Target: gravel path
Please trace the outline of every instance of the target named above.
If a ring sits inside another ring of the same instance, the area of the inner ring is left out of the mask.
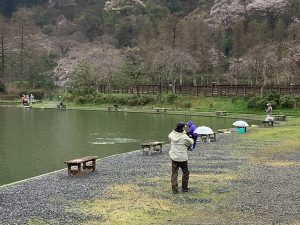
[[[165,167],[171,165],[167,152],[169,147],[165,144],[163,154],[154,154],[150,156],[143,156],[141,151],[132,152],[97,160],[97,169],[95,173],[86,173],[80,177],[68,177],[65,169],[51,174],[35,178],[10,186],[0,187],[0,224],[26,224],[28,219],[39,218],[49,221],[53,220],[60,224],[79,224],[87,220],[92,219],[101,221],[102,217],[83,216],[80,212],[74,211],[74,206],[78,201],[96,198],[108,187],[117,184],[136,182],[138,177],[145,177],[170,176],[170,169]],[[213,191],[221,193],[235,189],[239,194],[229,201],[217,207],[220,212],[232,211],[242,213],[250,216],[245,218],[239,217],[234,220],[227,221],[221,220],[219,224],[293,224],[300,224],[300,217],[299,213],[300,205],[299,185],[300,177],[300,166],[288,167],[276,167],[276,169],[263,165],[255,167],[251,164],[246,156],[237,156],[232,152],[244,150],[251,154],[255,152],[256,143],[250,143],[235,134],[219,134],[217,142],[198,144],[197,150],[190,153],[190,167],[191,173],[203,174],[207,173],[222,174],[226,169],[243,175],[232,183],[230,187],[221,187]],[[300,153],[295,153],[290,156],[285,156],[285,159],[297,160],[299,163]],[[250,221],[253,217],[257,218],[256,222]],[[279,160],[284,156],[278,155]],[[194,224],[208,224],[198,222]]]

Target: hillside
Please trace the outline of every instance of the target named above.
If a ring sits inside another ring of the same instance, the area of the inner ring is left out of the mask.
[[[296,0],[234,0],[196,1],[166,0],[162,1],[152,0],[116,0],[110,1],[96,0],[21,0],[12,2],[4,0],[0,4],[2,15],[0,19],[0,34],[4,38],[0,69],[3,83],[15,82],[28,83],[27,88],[52,88],[56,85],[83,86],[92,84],[95,88],[101,84],[119,84],[128,85],[149,83],[196,84],[209,84],[213,82],[226,84],[273,85],[300,84],[300,3]]]

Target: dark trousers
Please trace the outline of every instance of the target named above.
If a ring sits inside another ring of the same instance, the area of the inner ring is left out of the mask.
[[[198,136],[192,136],[192,138],[194,141],[193,145],[193,149],[195,149]]]
[[[188,189],[189,174],[190,174],[189,170],[188,169],[188,165],[187,161],[180,162],[172,160],[172,177],[171,175],[172,190],[178,190],[178,171],[180,167],[181,169],[183,174],[182,177],[182,189]]]

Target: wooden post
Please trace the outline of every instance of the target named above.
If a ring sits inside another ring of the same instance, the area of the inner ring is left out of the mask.
[[[78,175],[81,175],[82,173],[81,163],[76,164],[78,165]]]
[[[71,164],[68,164],[68,175],[71,176],[72,175],[71,170]]]
[[[96,162],[95,158],[92,162],[92,169],[95,173],[96,166]]]

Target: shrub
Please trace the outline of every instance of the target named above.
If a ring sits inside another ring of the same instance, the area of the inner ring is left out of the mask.
[[[5,85],[1,80],[0,83],[0,92],[5,92]]]
[[[84,96],[86,103],[93,103],[94,101],[94,97],[95,99],[94,95],[90,94],[87,94]]]
[[[101,94],[96,94],[94,98],[94,99],[93,103],[98,104],[99,104],[103,103],[103,99]]]
[[[174,104],[176,100],[180,99],[180,96],[172,93],[173,94],[168,94],[165,98],[167,103],[172,104],[173,102]]]
[[[244,98],[245,101],[248,102],[249,102],[250,99],[254,97],[256,97],[256,95],[252,93],[251,94],[247,94]]]
[[[185,109],[190,108],[192,107],[192,103],[188,102],[184,103],[183,105]]]
[[[76,98],[75,99],[75,103],[80,104],[85,104],[86,102],[86,100],[84,96],[80,96]]]
[[[64,93],[62,97],[63,101],[68,102],[72,102],[74,100],[74,96],[70,93]]]
[[[238,96],[236,96],[232,98],[231,101],[233,103],[237,102],[241,100],[245,100],[245,98]]]
[[[274,106],[279,104],[280,100],[280,94],[278,92],[274,91],[270,91],[269,93],[265,95],[265,97],[266,101],[270,102],[272,105],[273,106],[274,103]],[[273,104],[272,103],[273,101]]]
[[[128,105],[133,106],[139,105],[139,99],[137,95],[133,95],[133,96],[128,97],[127,102]]]
[[[268,101],[264,98],[261,98],[261,99],[257,101],[256,106],[257,109],[266,109],[266,105],[267,103],[271,103],[273,108],[275,108],[277,104],[276,102],[272,100],[273,101]]]
[[[262,98],[258,96],[252,96],[254,97],[250,97],[247,101],[247,107],[250,108],[256,108],[258,107],[257,103],[262,100]]]
[[[140,105],[145,105],[150,103],[154,103],[155,101],[155,97],[154,97],[151,95],[144,95],[140,97]]]
[[[286,96],[282,96],[280,99],[280,106],[284,108],[293,108],[296,102],[297,102],[297,98],[294,96],[288,95],[284,95]]]
[[[75,99],[75,103],[79,104],[83,104],[92,103],[94,102],[95,96],[91,94],[85,94],[87,95],[79,96],[76,98]]]
[[[113,95],[107,94],[103,94],[97,93],[93,95],[95,96],[94,97],[92,102],[96,104],[111,103],[119,104],[122,105],[126,104],[127,100],[127,98],[123,96]]]
[[[127,101],[126,97],[122,96],[116,96],[115,102],[113,102],[121,105],[125,105],[126,103],[126,99]]]

